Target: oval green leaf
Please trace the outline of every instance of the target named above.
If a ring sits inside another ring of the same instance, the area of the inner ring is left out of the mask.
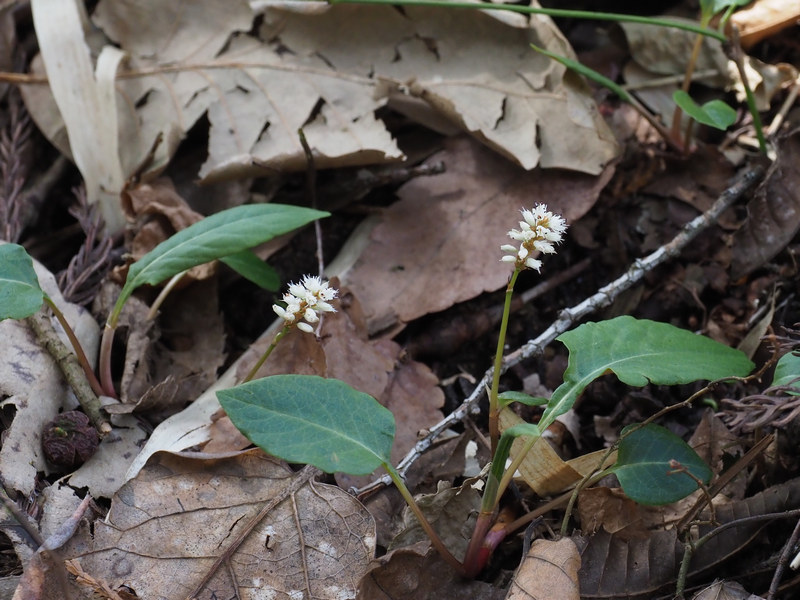
[[[218,259],[222,262],[242,276],[261,288],[271,291],[277,291],[280,286],[280,279],[275,269],[261,259],[250,250],[246,250]]]
[[[679,437],[659,425],[649,424],[645,426],[631,425],[622,430],[623,435],[633,427],[639,427],[620,440],[617,462],[608,470],[616,475],[626,495],[640,504],[653,505],[662,505],[678,501],[698,489],[698,480],[706,484],[711,480],[712,471],[690,446]]]
[[[256,204],[236,207],[214,214],[182,230],[160,244],[130,267],[127,279],[109,320],[114,324],[125,302],[136,288],[145,284],[155,285],[180,272],[201,264],[235,254],[298,228],[314,220],[328,216],[329,213],[301,207],[277,204]]]
[[[676,90],[673,95],[673,99],[681,109],[698,122],[717,129],[725,130],[736,121],[736,111],[721,100],[713,100],[700,106],[683,90]]]
[[[392,413],[370,396],[354,389],[342,381],[307,375],[275,375],[217,392],[218,399],[233,423],[249,440],[270,454],[290,462],[311,464],[328,473],[341,472],[357,475],[369,474],[382,464],[388,463],[395,432],[395,422]]]
[[[43,303],[44,294],[40,287],[31,258],[23,247],[16,244],[9,243],[0,245],[0,320],[25,318],[37,312]]]
[[[786,354],[780,358],[775,368],[775,372],[773,377],[772,386],[791,386],[796,388],[800,388],[800,381],[797,380],[800,378],[800,355],[792,352]],[[796,392],[788,391],[786,392],[791,395],[800,395]]]
[[[755,366],[744,353],[713,340],[667,324],[648,320],[638,320],[628,315],[605,321],[586,323],[556,338],[566,345],[569,351],[569,361],[564,376],[564,383],[555,390],[539,425],[543,431],[556,417],[570,409],[579,395],[593,380],[610,370],[625,384],[642,387],[648,383],[662,385],[684,384],[700,380],[712,380],[735,376],[747,376]]]

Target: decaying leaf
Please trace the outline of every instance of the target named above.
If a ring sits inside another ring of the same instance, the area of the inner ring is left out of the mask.
[[[674,529],[653,531],[647,539],[627,539],[602,530],[591,536],[573,536],[581,554],[580,587],[582,598],[611,598],[624,597],[645,599],[654,597],[657,591],[673,586],[683,554],[684,548]],[[785,484],[774,486],[747,499],[719,506],[716,511],[716,519],[720,525],[744,517],[789,510],[800,506],[800,480],[794,479]],[[765,522],[751,522],[725,530],[697,549],[690,565],[690,575],[707,570],[719,564],[746,546],[764,526]],[[712,527],[706,524],[699,527],[699,535],[707,534]]]
[[[565,75],[565,68],[531,50],[530,41],[562,54],[574,55],[564,37],[548,18],[506,14],[499,18],[484,12],[408,7],[402,13],[387,6],[334,6],[319,14],[305,14],[273,8],[264,9],[261,28],[251,33],[255,14],[244,0],[220,4],[212,0],[192,2],[191,10],[153,0],[135,5],[117,0],[103,0],[92,15],[96,24],[129,55],[129,67],[142,75],[117,81],[121,157],[124,173],[131,174],[151,150],[159,133],[162,138],[150,170],[157,170],[165,164],[186,132],[205,114],[210,122],[209,153],[199,175],[204,181],[305,168],[306,160],[296,131],[302,127],[319,168],[401,160],[404,156],[375,111],[396,99],[413,98],[525,168],[556,167],[597,174],[617,154],[615,141],[579,79]],[[29,88],[25,101],[41,130],[65,153],[63,125],[58,118],[46,86]]]
[[[781,251],[800,229],[800,129],[796,129],[781,140],[778,145],[778,155],[764,180],[757,190],[755,196],[748,204],[748,220],[734,238],[731,270],[734,278],[742,277],[765,263]]]
[[[458,302],[470,299],[485,291],[494,291],[507,283],[510,271],[501,264],[499,246],[507,241],[507,231],[517,224],[520,209],[543,203],[570,221],[576,221],[591,208],[614,171],[609,167],[598,177],[553,171],[527,172],[465,137],[447,140],[443,152],[432,157],[430,161],[445,161],[448,170],[442,175],[413,180],[399,190],[400,199],[383,213],[381,223],[374,228],[360,257],[350,269],[330,267],[356,294],[364,307],[369,330],[373,333],[426,314],[443,310]]]
[[[359,585],[357,600],[460,600],[471,598],[483,600],[500,600],[506,595],[503,589],[491,584],[475,580],[464,579],[442,560],[436,552],[429,548],[429,544],[422,542],[417,545],[393,551],[373,561]]]
[[[141,473],[117,492],[106,520],[94,524],[94,537],[87,532],[72,542],[66,552],[85,571],[115,589],[124,584],[142,598],[182,599],[188,597],[217,557],[267,501],[278,496],[291,481],[293,473],[257,450],[226,457],[206,455],[192,457],[162,453],[154,457]],[[316,483],[306,483],[274,508],[252,532],[230,559],[230,570],[223,565],[197,598],[204,600],[221,597],[255,598],[315,598],[335,600],[351,597],[375,550],[375,523],[358,501],[337,487]]]
[[[582,562],[574,542],[569,538],[563,538],[557,541],[538,539],[532,543],[527,555],[523,560],[511,584],[506,600],[544,600],[550,598],[557,598],[565,600],[578,600],[581,596],[578,586],[578,571]]]

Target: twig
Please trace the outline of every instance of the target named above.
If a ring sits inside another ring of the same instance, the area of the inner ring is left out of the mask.
[[[766,600],[774,600],[779,588],[780,582],[786,567],[790,561],[790,557],[800,537],[800,521],[799,519],[792,533],[783,548],[767,595]]]
[[[694,554],[700,547],[717,535],[731,528],[749,524],[786,518],[796,518],[800,517],[800,509],[794,509],[783,512],[773,513],[769,513],[742,518],[727,522],[717,527],[694,542],[687,541],[685,545],[685,549],[678,576],[676,588],[676,598],[683,598],[683,593],[685,586],[685,582],[688,572],[689,565]]]
[[[53,325],[43,309],[25,320],[31,326],[38,340],[53,357],[82,407],[101,437],[110,432],[112,428],[102,411],[99,399],[95,394],[78,359],[59,338]]]
[[[293,476],[288,485],[265,504],[256,516],[252,518],[226,549],[220,554],[208,571],[201,582],[187,598],[187,600],[195,600],[222,564],[230,559],[233,554],[257,525],[265,518],[267,514],[289,497],[293,495],[310,480],[322,472],[312,465],[307,465]]]
[[[576,306],[563,310],[549,328],[535,339],[528,342],[507,356],[502,365],[503,372],[525,360],[541,353],[557,336],[566,331],[577,321],[597,310],[610,305],[625,291],[641,280],[645,274],[677,255],[702,231],[718,220],[720,215],[745,193],[762,177],[764,170],[762,166],[756,165],[745,169],[729,188],[725,190],[707,212],[700,215],[685,225],[675,238],[643,259],[636,259],[625,274]],[[412,449],[398,464],[397,471],[403,478],[410,467],[431,445],[440,434],[462,420],[476,409],[476,404],[491,380],[492,374],[491,368],[485,374],[471,394],[450,414],[431,428],[426,436],[418,441]],[[382,476],[367,486],[353,491],[358,495],[368,494],[391,483],[389,476]]]

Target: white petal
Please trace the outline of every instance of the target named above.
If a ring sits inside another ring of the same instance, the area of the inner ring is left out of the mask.
[[[335,308],[327,302],[323,301],[318,301],[315,307],[317,311],[328,312],[336,312]]]
[[[315,310],[311,308],[307,308],[304,313],[304,319],[310,323],[315,323],[319,321],[319,318]]]
[[[313,333],[314,330],[312,326],[306,323],[302,322],[298,322],[297,324],[297,328],[304,332],[309,333]]]
[[[515,263],[517,259],[518,258],[514,255],[505,255],[499,260],[502,262]]]
[[[516,254],[517,250],[517,247],[513,245],[508,244],[500,246],[500,249],[505,252],[512,253]]]
[[[286,319],[288,314],[282,307],[276,304],[272,306],[273,311],[282,319]]]
[[[541,261],[533,258],[528,257],[525,261],[525,265],[529,268],[534,270],[539,271],[542,265]]]

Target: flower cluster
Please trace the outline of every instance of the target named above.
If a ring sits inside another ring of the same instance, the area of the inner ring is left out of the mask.
[[[515,268],[521,270],[529,268],[539,271],[542,265],[541,261],[529,255],[535,251],[546,254],[555,254],[554,244],[562,241],[563,235],[567,228],[566,222],[563,218],[548,211],[546,205],[538,204],[531,210],[524,209],[520,211],[524,220],[519,222],[520,230],[513,229],[508,232],[508,236],[514,240],[520,242],[519,248],[511,244],[503,245],[501,249],[510,254],[500,259],[504,262],[511,262],[515,264]]]
[[[289,324],[296,323],[299,330],[310,333],[314,331],[311,325],[319,321],[319,314],[323,312],[337,312],[329,302],[337,297],[338,291],[330,287],[328,282],[322,281],[318,276],[305,275],[300,283],[293,283],[289,285],[288,292],[283,295],[283,300],[286,304],[285,308],[278,305],[273,305],[273,309],[277,315]]]

